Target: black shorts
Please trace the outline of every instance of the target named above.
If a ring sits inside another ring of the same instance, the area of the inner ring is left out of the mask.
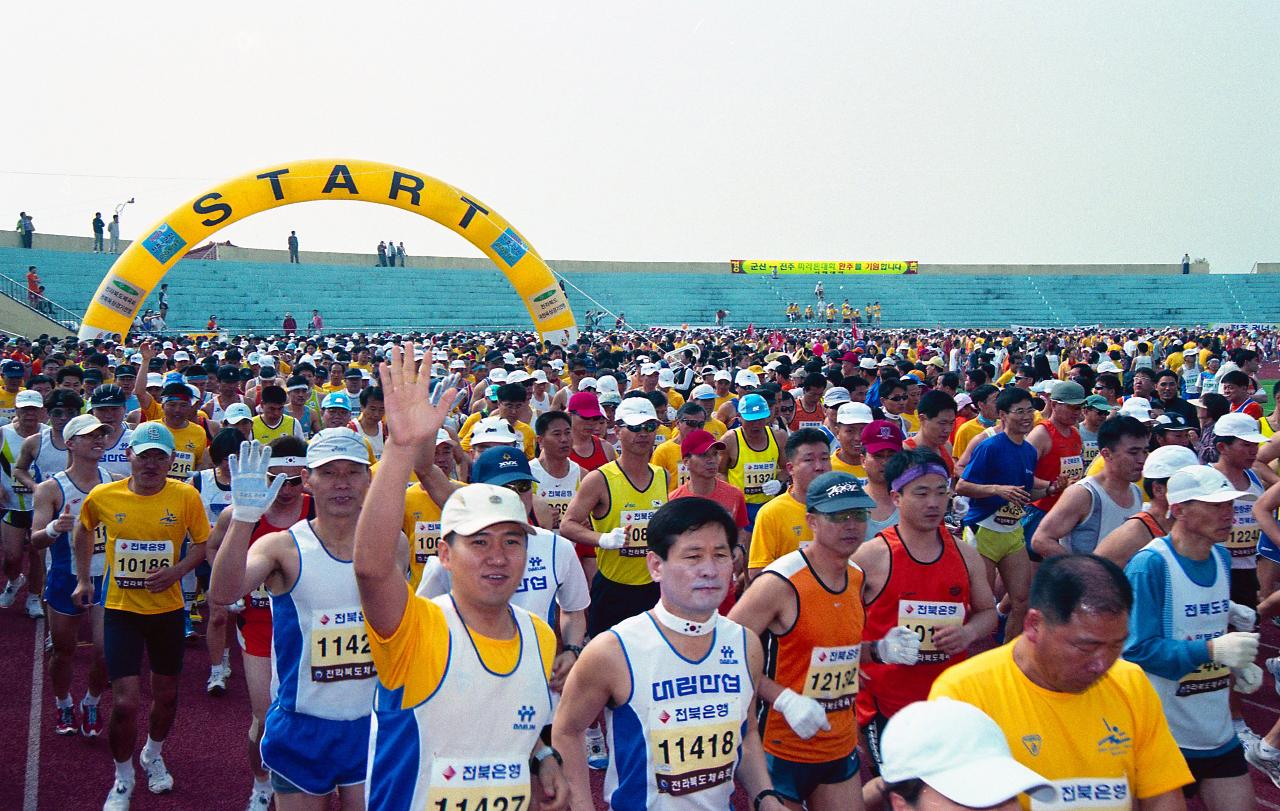
[[[873,776],[880,777],[881,756],[880,745],[881,737],[889,719],[877,711],[868,723],[859,727],[860,733],[859,737],[867,757],[867,765]]]
[[[176,677],[181,673],[184,653],[184,610],[179,610],[158,614],[144,614],[118,609],[107,608],[104,612],[104,651],[109,681],[140,675],[144,648],[153,674]]]
[[[656,605],[660,596],[659,584],[655,583],[640,585],[627,585],[610,580],[597,571],[590,588],[591,604],[588,609],[588,636],[595,637],[607,631],[619,622],[647,611]]]
[[[1256,568],[1247,569],[1231,569],[1230,601],[1256,609],[1258,604],[1258,594],[1260,586]]]
[[[32,523],[33,511],[29,510],[22,511],[16,510],[8,510],[4,516],[3,521],[11,526],[22,529],[31,529]]]
[[[1188,797],[1194,796],[1198,791],[1200,782],[1207,779],[1224,779],[1238,777],[1248,773],[1248,765],[1245,759],[1243,746],[1238,743],[1234,748],[1220,755],[1202,758],[1185,757],[1186,762],[1195,782],[1183,788],[1184,795]]]

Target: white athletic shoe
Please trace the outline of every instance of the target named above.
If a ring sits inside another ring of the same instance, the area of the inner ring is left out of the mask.
[[[1280,787],[1280,759],[1271,759],[1266,757],[1260,752],[1260,741],[1245,746],[1245,757],[1248,763],[1269,777],[1275,786]]]
[[[139,761],[148,776],[148,788],[154,794],[161,794],[171,791],[174,786],[174,781],[167,769],[162,756],[149,761],[145,756],[140,756]]]
[[[27,598],[25,606],[27,615],[33,619],[38,619],[44,616],[43,604],[38,596],[30,593]]]
[[[589,731],[586,736],[587,762],[590,768],[596,770],[603,770],[608,768],[609,757],[603,733],[597,732],[593,736]]]
[[[214,697],[219,697],[225,694],[228,680],[230,675],[229,668],[226,668],[221,665],[216,665],[211,668],[206,687],[207,694]]]
[[[10,580],[0,592],[0,608],[6,609],[12,606],[16,599],[18,591],[25,585],[26,580],[25,575],[20,574],[15,580]]]
[[[273,797],[273,791],[269,788],[265,790],[259,790],[255,787],[252,792],[247,806],[246,811],[268,811]]]
[[[1262,738],[1247,726],[1245,727],[1236,729],[1236,734],[1240,741],[1246,752],[1252,747],[1256,747]]]
[[[1275,681],[1274,688],[1279,695],[1280,693],[1280,657],[1273,657],[1265,660],[1264,665],[1265,670],[1270,673]],[[1279,615],[1276,619],[1280,619]]]
[[[134,788],[134,782],[126,783],[117,779],[103,805],[103,811],[127,811],[130,807],[131,796]]]

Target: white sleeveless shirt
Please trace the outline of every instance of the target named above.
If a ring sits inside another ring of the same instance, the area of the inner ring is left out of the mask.
[[[280,595],[271,594],[272,626],[272,690],[279,705],[286,710],[332,720],[353,720],[370,715],[376,674],[368,641],[352,562],[332,557],[314,533],[308,521],[304,519],[289,527],[299,554],[298,578],[292,589]]]
[[[53,432],[51,427],[45,425],[41,430],[39,447],[34,462],[33,478],[37,481],[42,481],[67,468],[68,464],[68,456],[66,447],[58,448],[53,444]]]
[[[545,500],[556,512],[558,520],[562,520],[573,497],[576,493],[581,479],[581,469],[577,462],[569,460],[567,474],[562,477],[555,477],[542,466],[539,459],[535,459],[530,462],[530,470],[535,479],[535,492]]]
[[[131,468],[127,455],[127,451],[132,434],[132,430],[125,425],[116,443],[111,447],[105,450],[99,465],[112,474],[123,478],[131,476]]]
[[[641,811],[678,802],[680,808],[720,811],[729,807],[754,687],[747,659],[746,628],[716,614],[711,647],[701,661],[690,661],[677,652],[664,637],[648,611],[615,625],[611,630],[621,642],[631,673],[632,687],[628,701],[607,711],[610,760],[604,783],[604,799],[616,811]]]
[[[551,721],[551,699],[537,633],[530,614],[516,607],[511,608],[522,648],[515,669],[503,675],[487,669],[449,594],[432,600],[443,610],[449,630],[448,668],[436,691],[416,707],[401,709],[400,692],[377,687],[371,734],[366,794],[370,808],[383,807],[392,799],[396,808],[429,809],[480,809],[516,811],[529,806],[530,790],[529,758],[542,728]]]
[[[83,503],[88,494],[71,481],[65,471],[58,471],[51,476],[61,489],[62,505],[55,513],[60,515],[63,507],[69,508],[69,513],[77,523]],[[50,570],[65,567],[73,577],[77,576],[77,569],[71,533],[63,533],[56,537],[51,547],[50,562]],[[94,533],[94,544],[90,564],[90,577],[99,577],[104,574],[106,551],[106,533],[104,525],[99,525]],[[110,483],[113,478],[103,467],[97,469],[99,484]]]
[[[216,481],[216,473],[212,468],[196,472],[191,481],[198,491],[205,508],[208,519],[212,527],[223,510],[231,505],[231,491],[229,486],[225,489]]]

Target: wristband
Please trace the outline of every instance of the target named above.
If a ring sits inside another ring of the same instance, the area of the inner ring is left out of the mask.
[[[580,658],[583,648],[581,645],[574,645],[566,644],[562,646],[565,652],[572,652],[575,656]]]
[[[59,533],[55,530],[56,518],[48,523],[44,529],[45,532],[48,538],[53,539],[57,537]]]
[[[559,752],[549,745],[544,745],[543,747],[532,754],[529,761],[530,768],[532,773],[537,774],[542,763],[548,758],[554,758],[558,765],[563,765],[563,759]]]
[[[753,805],[754,811],[759,811],[760,805],[764,798],[771,796],[775,798],[781,803],[785,803],[785,797],[779,792],[773,789],[765,789],[757,794],[753,801]]]

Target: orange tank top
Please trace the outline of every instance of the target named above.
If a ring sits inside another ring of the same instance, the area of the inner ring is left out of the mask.
[[[805,427],[817,428],[823,424],[823,407],[820,402],[813,411],[805,411],[802,398],[795,399],[796,410],[788,427],[793,432]]]
[[[860,659],[864,619],[861,592],[864,576],[862,570],[850,562],[845,583],[833,591],[817,577],[801,549],[776,560],[763,571],[787,579],[796,593],[798,613],[795,623],[787,632],[770,638],[769,676],[783,686],[823,704],[831,728],[805,740],[798,737],[780,713],[770,708],[764,721],[763,738],[765,752],[786,760],[805,763],[823,763],[850,755],[858,743],[853,704],[859,687]]]
[[[1035,477],[1052,482],[1062,475],[1067,475],[1069,484],[1084,478],[1085,468],[1083,462],[1083,442],[1078,430],[1073,428],[1066,434],[1060,432],[1050,419],[1042,423],[1052,442],[1050,450],[1040,458],[1035,469]],[[1034,506],[1046,512],[1054,506],[1061,495],[1060,491],[1051,496],[1047,496],[1033,502]]]
[[[968,656],[964,653],[949,656],[932,645],[932,634],[937,628],[964,624],[970,604],[970,585],[969,572],[955,539],[940,527],[937,533],[943,547],[941,555],[932,562],[917,561],[906,548],[895,525],[880,533],[890,549],[890,575],[882,590],[866,604],[865,638],[881,640],[894,626],[906,626],[921,638],[920,657],[916,665],[881,664],[868,661],[863,667],[863,686],[857,698],[858,723],[864,725],[878,714],[888,719],[910,702],[926,700],[933,682],[944,669]]]

